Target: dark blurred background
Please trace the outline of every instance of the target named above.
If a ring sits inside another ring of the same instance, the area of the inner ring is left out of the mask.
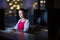
[[[47,37],[47,31],[46,30],[48,30],[48,26],[47,25],[48,25],[47,17],[48,15],[47,14],[48,14],[48,12],[49,12],[49,14],[50,16],[49,19],[50,21],[49,22],[50,22],[49,29],[50,29],[50,34],[52,34],[50,35],[51,36],[50,40],[53,40],[54,39],[54,40],[58,40],[60,36],[60,31],[59,31],[60,30],[60,24],[57,23],[60,23],[60,21],[59,21],[59,16],[60,16],[59,13],[60,13],[59,9],[60,10],[60,5],[59,4],[60,4],[60,0],[48,0],[48,1],[47,0],[31,0],[29,1],[29,0],[13,0],[11,1],[11,0],[4,0],[2,1],[2,0],[0,0],[0,14],[1,16],[0,16],[0,25],[1,26],[0,29],[4,29],[4,27],[7,27],[8,28],[8,27],[14,27],[16,24],[18,20],[20,18],[18,17],[18,11],[20,8],[23,8],[27,10],[27,13],[26,14],[27,16],[26,16],[30,20],[30,30],[29,30],[31,33],[37,33],[40,39],[42,33],[42,36],[44,36],[44,38]],[[43,31],[45,31],[44,33]],[[45,35],[43,35],[43,34],[45,34]],[[48,11],[49,8],[49,11]],[[44,30],[42,31],[42,30]],[[53,26],[54,26],[54,27]],[[53,33],[54,32],[54,33]],[[43,39],[43,38],[42,39]],[[55,38],[56,38],[56,39]]]
[[[16,24],[19,18],[19,16],[18,16],[18,11],[20,8],[23,8],[27,10],[26,16],[30,20],[30,23],[31,25],[47,26],[48,23],[47,23],[47,13],[48,13],[47,8],[46,8],[46,1],[44,0],[41,1],[40,0],[34,0],[34,1],[32,0],[29,1],[28,0],[23,1],[23,0],[13,0],[12,2],[11,0],[3,0],[4,1],[0,0],[0,4],[1,6],[0,6],[0,10],[2,10],[0,11],[1,13],[0,14],[4,17],[1,20],[3,20],[4,19],[4,22],[2,22],[4,24],[4,27],[14,27]],[[43,27],[43,28],[47,28],[47,27]],[[40,2],[39,1],[40,1]]]
[[[18,16],[18,11],[20,8],[23,8],[27,10],[27,13],[26,13],[26,18],[28,18],[30,22],[30,29],[28,30],[29,33],[35,34],[36,36],[39,36],[39,38],[41,37],[41,39],[45,38],[47,40],[47,37],[48,37],[48,21],[47,21],[48,18],[47,18],[48,17],[48,9],[47,9],[47,3],[46,3],[46,0],[4,0],[2,1],[2,0],[0,0],[0,14],[1,16],[0,16],[0,29],[4,30],[5,28],[11,28],[11,27],[14,27],[16,24],[19,18],[19,16]],[[41,36],[43,36],[41,37]],[[42,38],[42,37],[44,37]],[[38,34],[38,35],[37,35]]]

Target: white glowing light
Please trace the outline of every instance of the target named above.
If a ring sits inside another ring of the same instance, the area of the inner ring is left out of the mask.
[[[13,9],[13,7],[9,8],[12,9]]]
[[[44,3],[44,1],[40,1],[40,3]]]
[[[16,9],[20,9],[20,4],[19,6],[18,4]]]

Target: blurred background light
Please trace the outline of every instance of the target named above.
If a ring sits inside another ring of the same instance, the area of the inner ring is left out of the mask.
[[[33,4],[33,8],[35,8],[35,4]]]
[[[44,0],[44,4],[45,3],[47,2]]]
[[[10,11],[9,9],[9,13],[12,13],[11,9]]]
[[[21,3],[20,5],[22,6],[24,4]]]
[[[33,4],[37,5],[39,3],[36,2]]]
[[[15,1],[17,0],[12,0]]]
[[[12,3],[9,3],[9,5],[12,5]]]
[[[13,5],[13,7],[16,7],[16,5]]]
[[[10,7],[11,11],[13,8],[14,7]]]
[[[19,1],[21,0],[16,0]]]
[[[17,1],[13,2],[16,4],[17,4]]]
[[[8,3],[10,0],[7,0]]]
[[[16,9],[20,9],[20,4],[19,6],[18,4]]]
[[[18,16],[16,14],[13,16]]]
[[[6,11],[5,15],[9,14],[7,13]]]
[[[40,1],[40,3],[44,3],[44,1]]]

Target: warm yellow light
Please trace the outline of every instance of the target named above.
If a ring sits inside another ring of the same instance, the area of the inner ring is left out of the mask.
[[[44,3],[44,1],[40,1],[40,3]]]
[[[10,0],[7,0],[8,3]]]
[[[16,9],[20,9],[20,4],[19,6],[18,4]]]
[[[17,1],[14,3],[17,4]]]
[[[9,9],[9,13],[12,13],[11,9],[10,11]]]
[[[9,3],[9,5],[12,5],[12,3]]]
[[[17,0],[12,0],[15,1]]]
[[[16,5],[13,5],[13,7],[16,7]]]
[[[35,5],[37,5],[37,2],[35,2]]]
[[[9,8],[12,9],[13,9],[13,7]]]
[[[19,1],[21,0],[16,0]]]

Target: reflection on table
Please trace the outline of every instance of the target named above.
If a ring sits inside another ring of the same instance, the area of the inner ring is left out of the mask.
[[[16,31],[11,33],[11,32],[0,30],[0,36],[5,37],[3,38],[7,38],[13,40],[36,40],[35,36],[32,34],[21,32]]]

